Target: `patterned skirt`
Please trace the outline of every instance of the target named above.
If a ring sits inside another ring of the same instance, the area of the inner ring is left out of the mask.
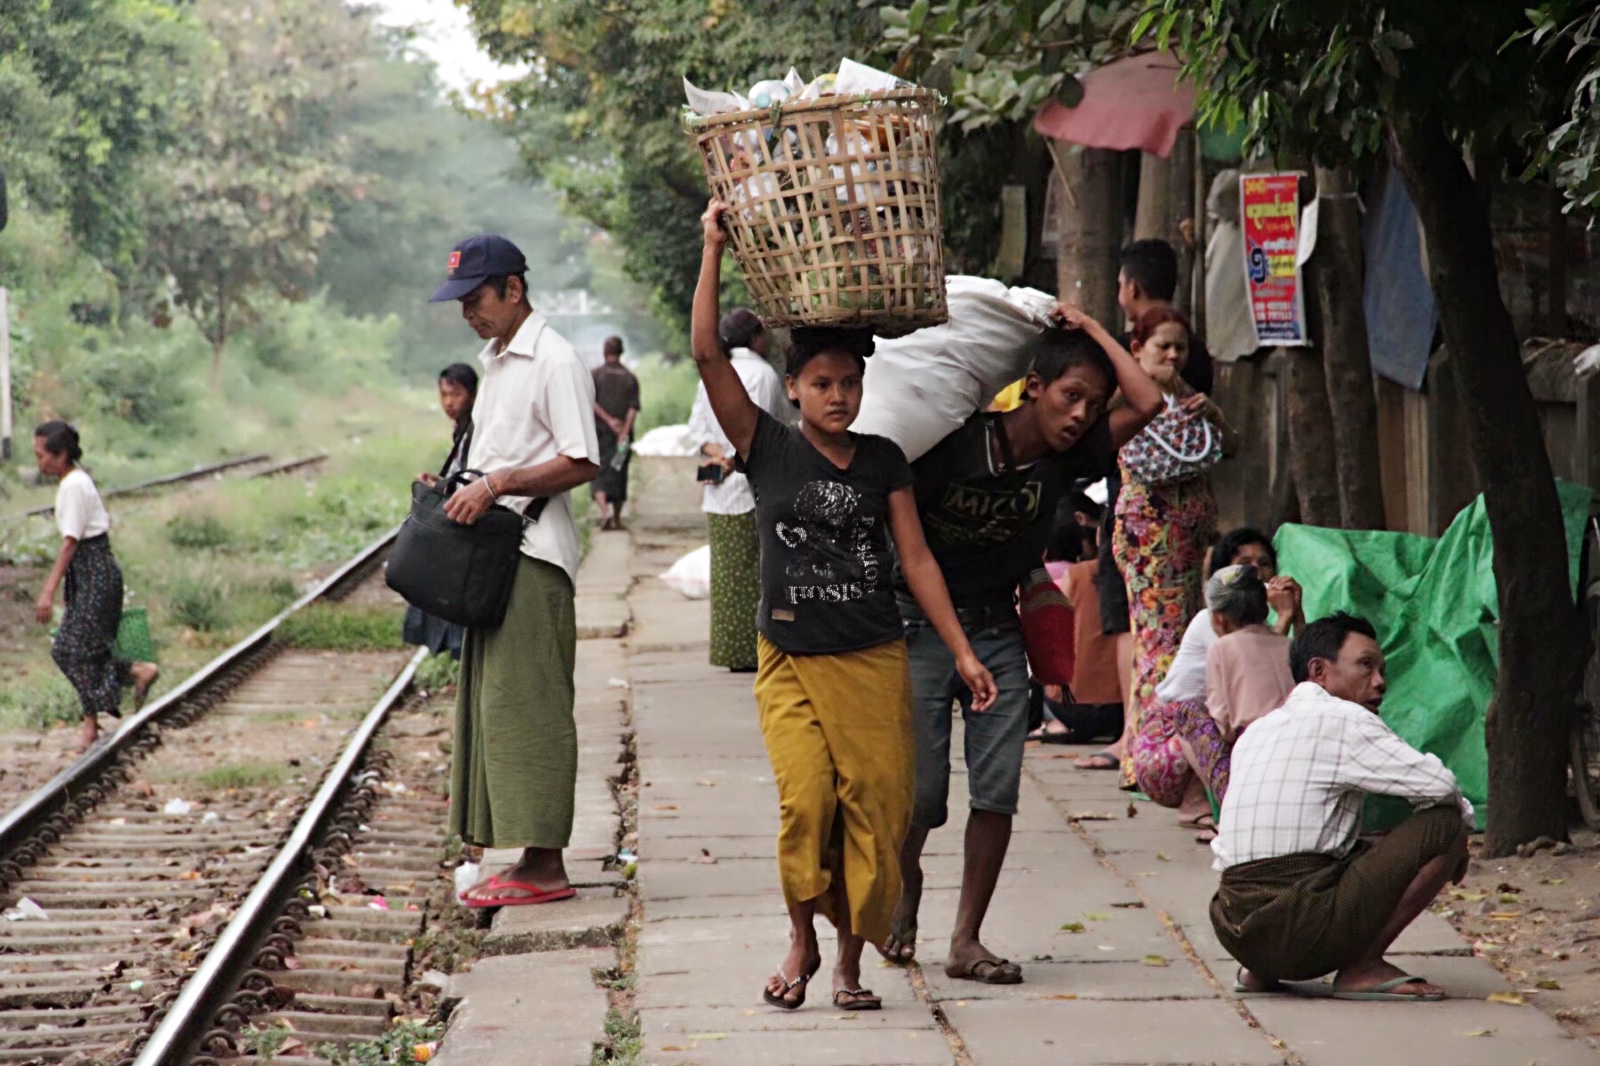
[[[1124,485],[1116,505],[1113,551],[1127,588],[1134,653],[1133,703],[1135,733],[1139,732],[1145,716],[1156,700],[1155,690],[1168,672],[1185,629],[1202,604],[1202,566],[1207,548],[1216,540],[1216,505],[1205,477],[1160,487],[1149,487],[1131,479],[1124,469]],[[1124,760],[1123,787],[1135,785],[1130,761]]]
[[[77,692],[86,716],[104,714],[118,718],[121,686],[131,683],[130,664],[116,659],[115,648],[123,604],[123,577],[112,552],[108,536],[102,535],[80,541],[65,576],[65,612],[52,646],[52,657]]]
[[[731,669],[750,670],[757,666],[757,618],[760,596],[760,553],[755,515],[753,511],[736,515],[706,514],[711,553],[710,626],[710,664]]]

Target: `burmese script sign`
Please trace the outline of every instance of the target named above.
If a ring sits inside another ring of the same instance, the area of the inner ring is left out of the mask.
[[[1292,346],[1308,344],[1301,275],[1297,259],[1300,223],[1298,192],[1300,174],[1244,174],[1240,176],[1244,262],[1248,295],[1258,337],[1263,345]]]

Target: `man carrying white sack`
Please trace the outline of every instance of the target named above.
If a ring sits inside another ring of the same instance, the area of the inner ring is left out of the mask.
[[[1078,479],[1103,477],[1114,468],[1117,450],[1162,409],[1162,393],[1126,350],[1097,322],[1075,309],[1060,307],[1056,313],[1067,328],[1046,328],[1017,352],[991,353],[1028,366],[1024,404],[1005,414],[976,413],[913,463],[918,511],[970,643],[995,679],[1000,695],[987,711],[975,713],[950,655],[897,577],[915,698],[916,788],[912,825],[900,855],[904,888],[889,940],[879,948],[890,961],[905,962],[914,957],[922,882],[920,858],[928,833],[947,821],[953,700],[962,703],[969,797],[962,890],[946,968],[947,976],[990,984],[1015,984],[1023,980],[1020,966],[985,949],[979,932],[1009,846],[1027,731],[1029,673],[1017,609],[1018,586],[1041,561],[1058,503]],[[1125,403],[1108,413],[1111,397],[1119,388]]]

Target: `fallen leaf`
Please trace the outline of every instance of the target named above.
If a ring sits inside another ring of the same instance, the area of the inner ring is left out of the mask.
[[[1134,803],[1130,801],[1127,805],[1126,812],[1126,816],[1129,818],[1133,818],[1137,816],[1138,811]]]
[[[1157,852],[1155,856],[1157,860],[1162,861],[1170,861],[1168,856],[1161,852]]]
[[[692,861],[702,864],[716,864],[718,860],[710,853],[708,849],[702,848],[700,855]]]
[[[1103,945],[1097,945],[1097,949],[1104,952],[1110,952],[1116,950],[1114,946],[1102,944]]]
[[[1145,965],[1155,967],[1165,967],[1169,965],[1169,961],[1164,956],[1157,954],[1148,954],[1140,960]]]
[[[1075,994],[1053,994],[1041,998],[1049,1000],[1061,1000],[1070,1001],[1079,999]]]
[[[1086,928],[1083,922],[1070,921],[1060,926],[1060,930],[1071,933],[1083,933]]]
[[[753,1016],[758,1012],[754,1009],[750,1009],[742,1012],[745,1016]]]
[[[660,1050],[667,1052],[674,1052],[686,1050],[685,1048],[675,1045],[664,1045]]]
[[[1492,1036],[1496,1033],[1496,1029],[1484,1029],[1480,1030],[1463,1032],[1462,1035],[1469,1037],[1487,1037]]]
[[[1069,812],[1067,815],[1068,820],[1083,821],[1114,820],[1114,815],[1109,812],[1098,812],[1084,811],[1082,812]]]
[[[1520,902],[1518,894],[1511,892],[1501,892],[1498,897],[1498,902],[1505,903],[1515,903]]]
[[[1143,909],[1146,905],[1141,901],[1132,901],[1128,902],[1115,902],[1112,904],[1113,908],[1124,909]]]
[[[696,782],[698,786],[707,787],[715,787],[715,782],[708,779],[701,779]]]
[[[729,1034],[725,1032],[706,1032],[689,1034],[689,1039],[696,1041],[710,1041],[723,1040],[728,1038]]]
[[[653,810],[664,811],[674,811],[678,809],[676,805],[668,804],[660,804],[652,807]]]
[[[1562,986],[1556,979],[1541,979],[1536,982],[1536,988],[1540,990],[1561,990]]]
[[[1106,913],[1098,912],[1084,912],[1085,917],[1093,921],[1107,921],[1111,920],[1111,915]]]
[[[1497,921],[1512,921],[1520,917],[1520,912],[1510,912],[1499,911],[1492,912],[1487,916],[1490,920]]]
[[[1543,880],[1542,883],[1548,885],[1557,886],[1565,884],[1567,880],[1566,878],[1549,878]]]
[[[1519,993],[1503,991],[1498,991],[1486,996],[1487,1002],[1509,1005],[1522,1006],[1526,1003],[1525,997]]]

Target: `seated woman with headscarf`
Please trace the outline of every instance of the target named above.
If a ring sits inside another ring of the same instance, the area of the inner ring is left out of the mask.
[[[1215,572],[1205,586],[1208,622],[1217,638],[1206,653],[1204,690],[1196,696],[1154,704],[1152,720],[1133,740],[1130,751],[1139,788],[1162,806],[1178,807],[1194,779],[1220,804],[1227,791],[1232,744],[1249,723],[1280,706],[1294,686],[1288,666],[1288,639],[1265,626],[1269,613],[1267,587],[1254,566],[1232,564]]]

